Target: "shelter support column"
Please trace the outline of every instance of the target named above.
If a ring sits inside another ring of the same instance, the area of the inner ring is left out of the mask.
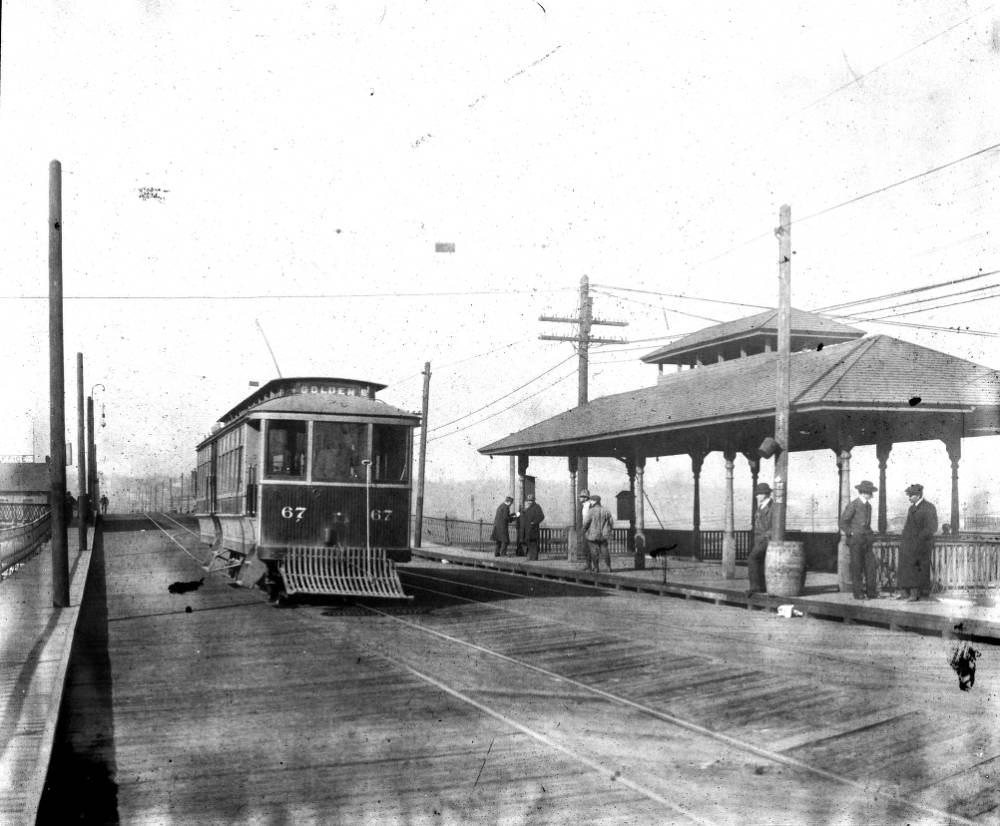
[[[645,492],[644,487],[644,471],[646,460],[646,456],[635,456],[635,496],[634,500],[635,520],[636,524],[634,542],[634,565],[636,570],[641,570],[645,568],[646,543],[644,509]]]
[[[693,483],[693,503],[692,526],[692,546],[695,558],[700,560],[702,556],[701,547],[700,524],[700,475],[706,453],[702,452],[689,453],[692,465]]]
[[[518,493],[518,499],[516,504],[518,511],[522,510],[524,505],[526,478],[529,461],[529,454],[517,454]]]
[[[722,566],[724,577],[728,579],[735,579],[736,548],[734,524],[734,463],[736,454],[735,450],[728,449],[723,452],[725,463],[725,478],[724,531],[722,551]]]
[[[888,528],[887,517],[887,490],[886,471],[888,458],[893,446],[892,442],[879,442],[876,447],[877,456],[879,467],[879,484],[877,528],[879,534],[885,534]]]
[[[750,449],[741,452],[747,460],[751,475],[750,527],[750,544],[752,547],[755,520],[757,507],[755,492],[759,477],[760,463],[760,457],[755,450]]]
[[[845,533],[841,531],[839,538],[837,552],[837,566],[840,591],[847,592],[852,590],[852,583],[850,571],[850,555]],[[840,494],[841,512],[850,500],[850,470],[851,446],[842,446],[839,452],[840,476]],[[838,511],[838,522],[840,515]]]
[[[579,542],[581,522],[581,509],[578,503],[577,483],[578,465],[578,457],[571,455],[568,459],[568,467],[570,475],[570,503],[572,518],[567,537],[567,560],[572,562],[577,560],[577,547]]]
[[[959,464],[961,457],[961,435],[954,435],[944,440],[951,465],[951,507],[950,524],[952,533],[957,534],[960,528],[959,513]]]

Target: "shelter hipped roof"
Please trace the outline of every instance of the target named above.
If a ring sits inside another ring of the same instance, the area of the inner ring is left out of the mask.
[[[881,334],[791,355],[792,450],[825,448],[847,433],[852,444],[873,444],[880,440],[907,441],[938,438],[945,432],[967,436],[1000,434],[1000,373],[989,368]],[[510,435],[479,450],[488,455],[622,455],[637,449],[645,455],[673,455],[698,450],[741,449],[773,431],[776,391],[777,352],[769,352],[662,376],[656,386],[600,398]]]
[[[697,358],[711,357],[723,349],[744,346],[755,352],[763,351],[765,342],[777,343],[778,309],[769,309],[760,313],[698,330],[651,352],[640,359],[647,363],[693,363]],[[825,346],[863,337],[863,331],[821,315],[791,308],[790,315],[791,337],[791,350],[798,350],[821,343]]]

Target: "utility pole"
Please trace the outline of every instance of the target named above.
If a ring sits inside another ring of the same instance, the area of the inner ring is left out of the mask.
[[[413,545],[417,548],[421,548],[422,526],[424,499],[424,484],[429,402],[429,390],[431,373],[429,360],[425,365],[423,373],[424,378],[423,389],[421,428],[418,469],[417,497]]]
[[[67,524],[65,504],[66,484],[65,408],[63,313],[62,219],[61,200],[61,163],[54,159],[49,165],[49,350],[50,372],[50,490],[52,581],[52,599],[54,607],[68,607],[70,603]]]
[[[583,275],[580,282],[579,303],[578,315],[574,317],[540,316],[539,321],[575,324],[579,325],[578,336],[539,335],[541,340],[567,341],[576,344],[578,353],[578,406],[585,405],[589,400],[588,391],[589,369],[589,344],[610,344],[627,343],[626,339],[595,338],[591,334],[592,325],[599,325],[623,327],[628,326],[628,322],[603,320],[593,317],[593,309],[588,276]],[[588,489],[588,468],[587,457],[580,457],[578,466],[577,477],[578,490]]]
[[[790,386],[790,335],[791,251],[791,206],[783,205],[780,209],[780,225],[776,231],[779,241],[778,361],[776,387],[775,439],[780,447],[776,456],[774,473],[775,487],[772,538],[779,543],[785,540],[788,461],[789,445]]]

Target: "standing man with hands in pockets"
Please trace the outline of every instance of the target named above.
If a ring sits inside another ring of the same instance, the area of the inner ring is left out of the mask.
[[[877,488],[868,479],[855,486],[859,496],[850,502],[841,515],[839,522],[840,530],[844,533],[850,552],[850,567],[853,596],[855,600],[874,599],[878,594],[878,585],[876,575],[876,565],[872,549],[871,508],[871,499]]]

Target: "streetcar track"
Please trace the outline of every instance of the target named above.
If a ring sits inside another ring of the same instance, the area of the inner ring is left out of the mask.
[[[719,742],[736,749],[793,769],[811,774],[872,796],[873,801],[881,797],[918,811],[968,826],[979,826],[975,821],[911,800],[886,788],[874,787],[803,761],[707,728],[678,716],[666,713],[613,693],[508,655],[396,616],[363,603],[358,604],[375,614],[422,632],[554,679],[672,725]],[[425,588],[419,589],[448,597],[455,596]],[[497,608],[501,610],[521,615],[524,613],[512,609]],[[480,605],[476,600],[467,600]]]
[[[757,642],[753,645],[759,649],[779,652],[783,654],[790,652],[839,664],[855,667],[863,667],[870,672],[880,672],[887,676],[895,676],[895,669],[875,662],[834,655],[808,648],[804,649],[790,645],[778,645]],[[412,577],[431,580],[436,582],[478,590],[514,598],[525,598],[525,593],[513,592],[455,579],[418,572],[414,569],[409,568],[404,571],[407,578]],[[682,628],[695,633],[702,638],[708,637],[724,642],[746,645],[746,640],[716,631],[707,631],[702,628],[674,625],[673,629]],[[584,583],[567,582],[563,584],[569,587],[589,587],[601,590],[615,590],[607,586],[595,586]],[[475,604],[490,604],[483,601],[450,593],[450,598],[469,602]],[[503,610],[535,619],[537,615],[512,608],[504,608]],[[563,620],[551,619],[551,621],[576,628]],[[411,587],[435,593],[432,589],[421,588],[418,584]]]
[[[355,605],[366,611],[417,631],[478,652],[576,688],[589,695],[595,696],[740,751],[859,791],[875,802],[880,798],[963,826],[979,826],[976,821],[909,799],[887,787],[875,787],[797,759],[720,732],[715,732],[696,723],[547,669],[420,624],[356,600]],[[373,646],[365,645],[373,654],[468,705],[604,776],[609,774],[607,767],[554,741],[520,722]],[[713,824],[653,791],[614,772],[612,780],[694,822]],[[417,590],[532,619],[542,627],[549,625],[570,626],[565,621],[545,618],[509,607],[501,607],[467,597],[414,585]],[[523,598],[523,594],[417,573],[408,569],[407,574],[448,585],[466,587],[510,597]],[[147,518],[177,546],[200,565],[200,561],[147,513]],[[315,633],[322,633],[309,620],[309,614],[296,614],[303,624]],[[824,656],[832,661],[857,665],[855,661],[809,652],[810,656]],[[710,634],[722,640],[733,640],[725,634]],[[784,651],[789,649],[776,646],[762,646]],[[177,523],[183,529],[195,537],[194,532]]]

